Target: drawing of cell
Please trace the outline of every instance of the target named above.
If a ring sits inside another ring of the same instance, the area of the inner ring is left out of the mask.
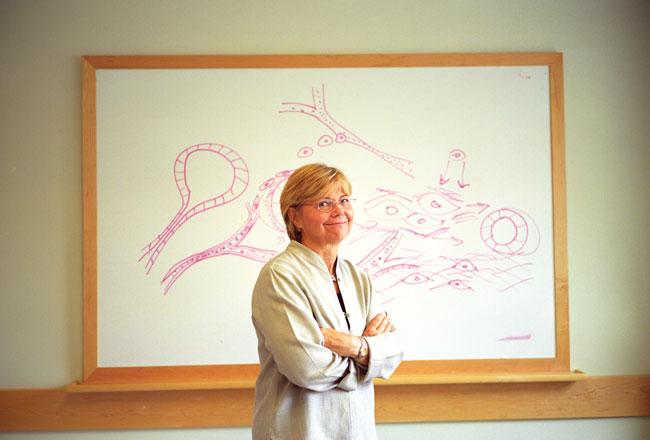
[[[491,249],[500,254],[514,255],[520,253],[528,241],[528,234],[529,230],[528,225],[524,217],[512,209],[504,208],[492,212],[483,220],[480,230],[481,237],[484,243]]]
[[[455,193],[443,190],[438,190],[421,194],[417,198],[420,208],[430,214],[442,216],[447,215],[458,210],[459,210],[461,201]]]
[[[399,209],[397,206],[393,205],[387,205],[384,210],[387,216],[393,217],[399,213]]]
[[[277,172],[273,177],[266,181],[271,180],[269,184],[259,190],[265,190],[260,195],[262,201],[261,203],[263,211],[261,217],[262,222],[272,229],[282,234],[282,240],[284,240],[286,231],[284,223],[279,215],[279,197],[282,187],[290,175],[294,171],[290,169]]]
[[[470,185],[465,182],[465,176],[466,158],[467,160],[466,154],[463,150],[457,149],[452,149],[449,154],[447,164],[444,172],[440,174],[439,183],[442,186],[447,184],[451,179],[455,177],[458,187],[462,189]]]
[[[328,147],[332,145],[334,141],[333,142],[333,138],[329,135],[323,135],[318,139],[317,144],[321,147]]]
[[[473,272],[478,270],[476,266],[469,260],[464,260],[457,261],[453,266],[453,268],[459,270],[463,272]]]
[[[436,219],[423,213],[414,213],[405,218],[406,224],[412,227],[417,228],[428,228],[441,226],[443,224],[443,220]]]
[[[408,275],[401,280],[403,283],[412,285],[424,283],[432,280],[431,279],[431,278],[419,272],[415,272]]]
[[[457,290],[465,291],[468,290],[473,290],[470,285],[469,285],[464,281],[459,279],[450,280],[447,284],[451,287]]]
[[[298,150],[297,155],[298,158],[305,158],[309,157],[313,155],[314,151],[311,147],[307,146],[305,146]]]
[[[262,191],[263,191],[273,186],[276,180],[276,178],[275,177],[271,177],[267,179],[261,184],[260,183],[259,190]]]
[[[380,196],[365,203],[364,210],[367,215],[371,218],[379,220],[402,220],[415,213],[407,206],[413,202],[408,199],[391,192],[382,192]]]
[[[392,190],[377,188],[377,195],[364,203],[363,208],[366,215],[384,227],[393,227],[400,231],[407,232],[421,238],[432,238],[446,240],[456,246],[463,244],[463,239],[453,235],[454,226],[461,223],[479,220],[479,216],[489,205],[482,203],[476,203],[466,204],[457,193],[442,188],[411,196]]]
[[[455,149],[451,150],[449,155],[449,159],[452,160],[456,161],[465,160],[466,156],[466,155],[463,150]]]
[[[365,255],[357,262],[357,266],[361,268],[364,271],[370,273],[370,268],[378,267],[383,264],[388,260],[390,260],[390,256],[399,243],[400,239],[400,234],[398,230],[393,229],[387,231],[383,240],[382,240],[368,251],[364,252]],[[369,229],[376,229],[374,226]]]
[[[417,211],[418,205],[414,200],[391,191],[380,191],[380,196],[366,203],[364,209],[365,212],[369,217],[378,221],[389,221],[397,227],[415,234],[423,235],[427,235],[432,233],[443,224],[443,220],[432,217],[426,213]]]

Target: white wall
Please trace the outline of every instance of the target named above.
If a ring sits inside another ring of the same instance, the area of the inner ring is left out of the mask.
[[[361,0],[259,0],[115,0],[0,0],[0,208],[0,388],[55,387],[81,378],[81,221],[80,56],[87,54],[197,54],[560,51],[564,53],[569,254],[570,311],[572,366],[595,375],[650,373],[650,351],[646,340],[650,333],[650,234],[650,180],[645,172],[650,164],[650,87],[646,84],[650,74],[650,1],[558,0],[415,1]],[[650,434],[649,419],[380,425],[381,438],[639,438]],[[46,434],[5,434],[2,438],[249,438],[248,429]]]

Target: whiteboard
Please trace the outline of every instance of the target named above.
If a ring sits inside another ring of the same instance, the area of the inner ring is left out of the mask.
[[[257,364],[257,343],[250,319],[251,289],[264,262],[289,244],[279,210],[279,194],[291,170],[312,161],[340,167],[352,182],[356,215],[352,234],[341,244],[340,253],[369,274],[377,297],[407,336],[406,360],[532,359],[556,357],[556,297],[550,71],[548,65],[450,65],[441,66],[232,68],[105,68],[96,70],[97,367]]]

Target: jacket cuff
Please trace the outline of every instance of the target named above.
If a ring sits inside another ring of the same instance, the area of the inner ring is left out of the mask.
[[[366,341],[368,342],[369,352],[369,359],[365,374],[363,381],[369,381],[376,377],[382,377],[382,373],[385,357],[382,351],[382,343],[373,337],[366,337]]]

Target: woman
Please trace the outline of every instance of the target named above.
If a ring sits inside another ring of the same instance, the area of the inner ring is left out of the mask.
[[[291,242],[284,251],[273,258],[262,268],[253,291],[252,318],[258,338],[258,350],[261,369],[256,383],[253,439],[375,439],[373,377],[387,378],[398,366],[403,356],[401,342],[386,313],[375,310],[372,303],[372,290],[369,277],[346,260],[338,258],[339,243],[349,234],[354,218],[351,195],[351,184],[340,170],[321,164],[308,164],[294,171],[287,181],[280,197],[281,210]]]

